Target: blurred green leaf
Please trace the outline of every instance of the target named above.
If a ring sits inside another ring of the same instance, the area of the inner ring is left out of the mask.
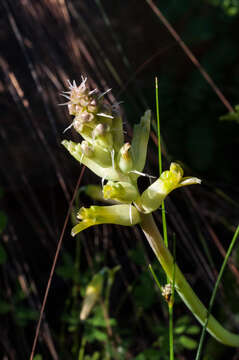
[[[197,348],[198,344],[195,340],[187,336],[183,335],[179,337],[178,342],[185,348],[189,350],[193,350]]]
[[[91,342],[98,341],[107,341],[107,334],[105,332],[98,330],[100,329],[93,328],[90,333],[87,333],[86,335],[87,341],[93,343]]]
[[[193,335],[195,335],[199,333],[200,331],[200,327],[195,325],[191,325],[193,326],[189,326],[186,331],[186,334]]]
[[[181,324],[183,325],[175,326],[174,331],[175,334],[179,335],[185,332],[186,328],[186,325],[185,324]]]
[[[208,0],[208,2],[216,7],[220,7],[225,13],[226,15],[231,16],[236,16],[239,12],[239,1],[237,0]]]
[[[36,354],[33,359],[34,360],[43,360],[42,356],[40,354]]]
[[[233,121],[237,123],[239,123],[239,105],[236,105],[235,108],[235,112],[230,112],[227,114],[219,117],[219,120],[224,121]]]
[[[98,352],[94,352],[93,356],[92,356],[91,360],[96,360],[100,359],[100,353]]]
[[[28,322],[33,320],[37,320],[39,315],[37,311],[36,310],[18,306],[19,307],[16,307],[14,314],[15,321],[17,325],[22,327],[26,326]]]
[[[154,349],[150,348],[152,349],[147,349],[145,350],[140,354],[136,356],[133,360],[164,360],[165,358],[165,356],[160,353],[162,352],[158,349]]]

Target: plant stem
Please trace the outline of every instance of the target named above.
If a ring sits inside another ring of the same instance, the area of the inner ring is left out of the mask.
[[[176,255],[176,247],[175,234],[173,234],[173,271],[172,288],[172,292],[171,299],[168,304],[169,316],[169,338],[170,356],[170,360],[174,360],[174,344],[173,321],[173,313],[174,301],[175,293],[174,295],[175,289],[175,275]]]
[[[234,245],[238,236],[239,232],[239,226],[238,226],[235,232],[229,247],[227,253],[225,257],[222,265],[215,285],[213,291],[209,304],[208,312],[206,321],[203,327],[197,352],[195,360],[199,360],[201,356],[203,342],[205,337],[205,334],[209,317],[213,306],[217,290],[224,271],[226,265],[229,257],[232,251]]]
[[[151,214],[142,214],[141,217],[142,220],[141,227],[151,247],[162,266],[168,278],[173,282],[174,261],[170,251],[165,246],[161,235],[155,223]],[[208,312],[206,308],[202,303],[194,292],[177,265],[175,263],[175,288],[179,295],[186,305],[202,325],[207,321]],[[217,320],[211,315],[210,315],[208,320],[207,331],[217,340],[225,345],[239,347],[239,335],[234,334],[223,328]]]
[[[168,308],[169,314],[169,344],[170,356],[170,360],[174,360],[174,356],[173,339],[173,304],[169,304]]]
[[[156,76],[155,80],[156,100],[156,105],[157,125],[158,145],[158,151],[159,171],[159,177],[162,173],[162,161],[161,142],[161,137],[160,124],[159,105],[158,83],[158,78]],[[162,214],[163,232],[163,236],[166,247],[168,247],[167,225],[166,221],[166,218],[165,205],[163,200],[161,206],[162,210]]]

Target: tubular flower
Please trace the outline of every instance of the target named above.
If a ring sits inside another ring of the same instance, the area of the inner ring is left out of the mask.
[[[105,206],[92,206],[89,208],[81,208],[78,213],[77,218],[81,221],[77,225],[73,227],[72,232],[72,236],[74,236],[83,230],[91,226],[101,224],[115,224],[127,226],[131,226],[140,223],[140,214],[134,206],[128,205],[123,205],[119,205]]]
[[[201,180],[197,178],[193,177],[183,177],[183,170],[179,164],[175,163],[171,163],[170,170],[164,171],[158,179],[150,186],[145,190],[141,196],[141,208],[144,213],[150,213],[158,209],[162,202],[169,193],[175,189],[184,186],[195,184],[200,184]]]
[[[90,226],[105,223],[119,224],[129,226],[140,223],[140,212],[149,213],[157,209],[168,194],[178,187],[191,184],[200,183],[200,179],[192,178],[183,178],[183,170],[178,164],[172,163],[169,171],[165,171],[159,178],[140,195],[137,184],[137,179],[141,175],[145,165],[150,128],[151,111],[147,110],[141,118],[140,123],[134,126],[132,144],[128,142],[124,143],[122,119],[119,113],[112,107],[105,103],[104,98],[105,93],[100,94],[97,89],[90,90],[87,85],[87,79],[82,77],[81,85],[77,86],[75,81],[69,84],[69,91],[62,93],[68,100],[67,104],[70,115],[74,116],[71,126],[81,135],[84,140],[80,143],[64,140],[62,143],[72,156],[104,180],[108,180],[107,184],[103,186],[102,195],[98,190],[96,195],[95,188],[88,188],[89,195],[93,198],[103,199],[107,201],[125,204],[106,207],[92,207],[88,209],[82,208],[78,214],[79,223],[72,229],[72,236]]]

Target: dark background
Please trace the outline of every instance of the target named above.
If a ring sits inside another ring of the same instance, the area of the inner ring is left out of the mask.
[[[25,359],[29,357],[41,302],[66,214],[81,168],[60,144],[63,138],[79,140],[73,130],[63,133],[71,121],[66,108],[57,105],[65,101],[59,93],[67,88],[67,79],[81,81],[81,74],[88,76],[91,86],[104,90],[112,88],[108,101],[123,101],[122,108],[126,129],[131,135],[133,126],[148,107],[155,113],[155,75],[159,81],[160,118],[164,153],[164,169],[171,160],[182,163],[186,174],[200,177],[204,181],[202,186],[172,194],[166,205],[170,243],[172,234],[176,232],[177,246],[177,261],[200,296],[207,304],[226,249],[238,223],[238,121],[220,121],[221,116],[227,114],[228,110],[146,1],[25,1],[3,0],[1,4],[0,36],[1,44],[0,68],[1,116],[0,136],[1,236],[1,278],[0,311],[2,319],[0,329],[1,359]],[[105,265],[112,267],[120,263],[122,268],[117,275],[111,295],[111,316],[117,319],[123,346],[127,351],[125,358],[132,359],[141,354],[140,360],[154,359],[143,351],[151,349],[158,336],[152,329],[157,324],[164,324],[167,333],[167,318],[162,300],[155,289],[151,299],[142,303],[144,286],[154,287],[146,265],[154,259],[138,229],[133,230],[103,226],[87,231],[81,238],[82,248],[80,257],[80,284],[83,288],[92,275]],[[239,103],[239,49],[238,44],[239,6],[238,2],[189,0],[173,1],[154,1],[164,15],[189,47],[233,107]],[[59,262],[65,270],[53,278],[37,352],[45,359],[76,359],[77,350],[73,351],[74,337],[78,336],[78,348],[83,330],[81,324],[71,333],[60,316],[70,311],[65,304],[72,301],[71,295],[75,275],[67,276],[67,259],[75,264],[76,243],[70,236],[71,223],[68,223]],[[217,301],[217,316],[224,321],[226,316],[236,332],[239,328],[236,285],[239,280],[237,251],[235,249],[224,284]],[[157,146],[152,135],[149,146],[147,169],[151,173],[158,174]],[[178,352],[179,359],[194,359],[195,352],[181,346]],[[86,169],[81,185],[100,181]],[[123,295],[129,286],[136,287],[140,284],[138,291],[124,300]],[[102,345],[96,341],[87,348],[86,354],[91,354]],[[148,315],[134,318],[130,314],[140,308]],[[178,320],[185,312],[184,306],[179,304],[175,315]],[[220,348],[219,354],[213,353],[214,359],[222,359],[227,348]],[[115,313],[119,297],[123,303],[121,312]],[[76,296],[80,307],[82,300],[80,292]],[[238,359],[236,351],[231,350],[233,359]],[[132,333],[125,335],[124,330],[129,327]],[[79,204],[90,205],[89,199]],[[152,133],[156,130],[153,122]],[[131,255],[137,250],[137,256]]]

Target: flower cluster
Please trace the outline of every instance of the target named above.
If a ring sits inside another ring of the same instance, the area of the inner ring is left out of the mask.
[[[200,183],[198,178],[184,178],[182,169],[177,163],[172,163],[169,170],[162,173],[160,177],[141,194],[138,189],[137,180],[140,175],[146,176],[143,171],[146,159],[149,136],[151,113],[148,109],[141,118],[140,124],[134,126],[132,143],[124,142],[122,118],[116,108],[107,104],[104,100],[104,96],[108,91],[101,93],[96,89],[90,91],[86,78],[82,78],[82,83],[78,87],[76,82],[69,83],[69,91],[62,93],[68,100],[67,104],[69,113],[75,117],[71,125],[83,138],[81,144],[65,140],[61,142],[74,158],[85,165],[102,179],[103,189],[97,188],[88,188],[88,195],[94,197],[112,201],[116,204],[108,207],[93,206],[88,209],[82,208],[78,214],[79,223],[72,229],[72,235],[75,235],[87,227],[98,224],[107,223],[119,224],[128,226],[140,223],[140,213],[150,213],[158,209],[164,199],[172,190],[185,185]],[[108,181],[104,186],[104,180]]]

